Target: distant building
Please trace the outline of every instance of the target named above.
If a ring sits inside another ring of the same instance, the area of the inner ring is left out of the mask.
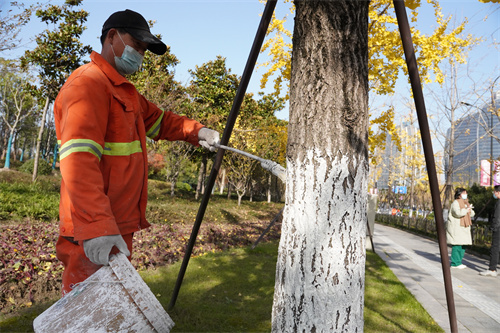
[[[458,182],[465,186],[470,186],[475,183],[480,184],[480,166],[481,160],[500,159],[500,144],[498,140],[490,136],[488,132],[491,128],[494,136],[500,139],[500,122],[499,117],[488,111],[492,104],[485,104],[481,108],[463,103],[469,107],[473,112],[476,108],[476,111],[460,119],[456,123],[454,138],[453,179],[454,184]],[[451,127],[447,132],[447,143],[445,147],[444,162],[445,173],[450,168],[449,151],[449,139],[451,135]],[[495,104],[497,108],[500,106],[500,91],[496,95]]]

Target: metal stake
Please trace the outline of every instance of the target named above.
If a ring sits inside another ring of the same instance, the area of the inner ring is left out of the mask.
[[[221,145],[227,145],[230,137],[242,103],[263,42],[277,2],[277,0],[268,0],[265,7],[246,65],[229,115],[227,121],[221,141]],[[221,165],[224,153],[224,149],[219,149],[216,156],[211,172],[198,212],[186,250],[169,306],[171,310],[175,305],[176,301],[195,242],[200,227],[202,222],[215,181]]]
[[[450,324],[451,332],[454,333],[458,332],[453,291],[452,287],[450,265],[448,255],[441,202],[432,144],[422,89],[421,82],[419,76],[415,52],[413,46],[404,0],[393,0],[407,65],[416,108],[421,135],[429,181],[438,237],[445,288]]]
[[[256,249],[255,248],[263,238],[265,235],[271,228],[281,216],[284,210],[284,206],[273,219],[267,227],[261,234],[257,240],[254,243],[251,248],[254,249]]]

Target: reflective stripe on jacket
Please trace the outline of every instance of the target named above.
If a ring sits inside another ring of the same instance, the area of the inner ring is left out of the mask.
[[[198,130],[204,126],[191,119],[161,110],[138,93],[133,85],[123,77],[97,53],[93,52],[90,57],[92,61],[73,72],[60,91],[54,103],[55,126],[60,149],[60,165],[62,177],[60,207],[60,234],[79,241],[105,235],[128,234],[149,226],[145,216],[147,200],[147,164],[146,135],[153,139],[183,140],[198,146]]]

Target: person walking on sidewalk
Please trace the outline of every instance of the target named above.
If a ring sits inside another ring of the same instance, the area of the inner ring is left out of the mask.
[[[492,230],[492,242],[490,250],[490,254],[489,269],[478,274],[485,276],[497,276],[497,266],[499,258],[500,244],[500,200],[498,200],[500,197],[500,185],[496,185],[494,188],[493,196],[496,200],[494,215],[491,221],[490,229]]]
[[[451,268],[463,269],[467,267],[462,262],[465,252],[464,246],[472,244],[471,229],[472,224],[471,219],[475,214],[473,207],[469,202],[467,196],[467,191],[463,188],[457,188],[455,192],[454,200],[451,206],[446,227],[447,244],[452,245],[451,258]]]

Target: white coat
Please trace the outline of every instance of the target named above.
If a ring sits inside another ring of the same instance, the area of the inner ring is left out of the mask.
[[[472,245],[471,227],[464,227],[460,225],[460,218],[465,216],[468,212],[467,208],[460,209],[460,206],[457,200],[454,200],[451,206],[447,222],[446,229],[447,243],[451,245]],[[475,216],[475,212],[471,208],[470,215],[471,217]]]

